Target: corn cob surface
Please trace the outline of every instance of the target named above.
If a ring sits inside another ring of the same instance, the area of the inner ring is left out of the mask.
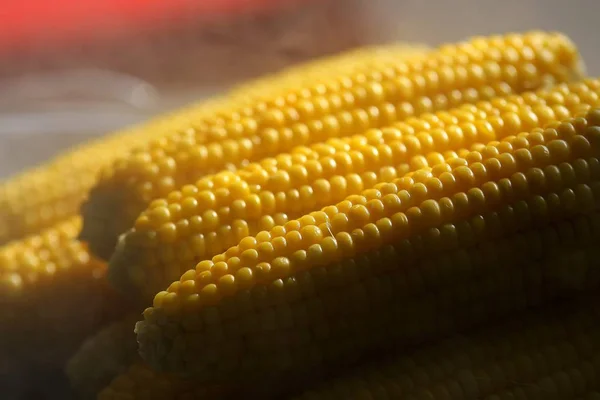
[[[228,117],[224,103],[231,109],[247,109],[264,100],[265,95],[269,99],[288,95],[293,91],[299,91],[306,82],[318,81],[329,78],[334,74],[357,74],[364,73],[373,64],[391,64],[407,58],[415,58],[426,55],[428,48],[422,45],[396,44],[398,45],[381,46],[356,50],[317,62],[309,63],[288,69],[278,74],[257,80],[249,84],[242,85],[227,95],[227,102],[215,102],[221,105],[220,109],[213,107],[214,115],[218,116],[218,121],[214,123],[220,126],[219,120]],[[206,112],[200,114],[195,110],[184,110],[181,115],[189,114],[189,124],[187,128],[175,127],[168,129],[163,128],[163,136],[167,136],[175,132],[186,132],[198,130],[197,135],[205,135],[202,131],[204,122],[210,121]],[[114,237],[110,246],[97,247],[94,240],[84,230],[83,237],[91,241],[96,254],[104,255],[107,259],[114,243]],[[163,142],[161,138],[152,143],[156,146]],[[129,167],[116,165],[117,170]],[[136,154],[144,154],[144,150],[140,149]],[[92,209],[88,214],[93,215],[96,209]],[[202,139],[198,137],[198,142],[203,143]],[[118,228],[119,232],[125,228]]]
[[[81,225],[80,217],[72,217],[39,234],[0,247],[0,323],[2,327],[0,338],[0,353],[8,354],[11,361],[61,367],[82,340],[120,312],[126,306],[104,279],[106,265],[91,257],[84,246],[75,239]]]
[[[297,146],[362,132],[369,128],[385,126],[408,117],[507,94],[518,93],[554,83],[573,80],[581,76],[581,64],[576,48],[566,37],[556,34],[534,32],[527,34],[475,39],[454,45],[443,46],[425,56],[384,62],[365,73],[335,75],[299,89],[263,101],[249,102],[247,106],[230,110],[199,121],[188,129],[149,143],[136,151],[127,159],[119,161],[107,170],[83,207],[84,223],[82,238],[89,242],[92,252],[105,259],[109,258],[119,235],[130,228],[138,214],[154,199],[166,196],[177,187],[194,182],[203,176],[224,169],[234,169],[247,162],[278,154]]]
[[[290,400],[344,399],[419,399],[442,400],[476,399],[497,400],[514,398],[560,400],[594,398],[600,386],[597,376],[600,365],[600,304],[597,297],[564,304],[552,304],[541,309],[535,308],[517,316],[462,335],[456,335],[439,343],[421,346],[418,350],[374,362],[370,361],[350,370],[334,373],[335,378]],[[186,380],[172,375],[154,372],[147,365],[137,362],[99,393],[98,400],[130,398],[141,400],[165,400],[239,398],[225,392],[224,385],[208,389],[190,379]]]
[[[436,400],[483,399],[487,400],[522,399],[565,400],[583,398],[594,398],[600,388],[600,303],[598,297],[588,299],[589,303],[553,304],[550,309],[530,311],[507,323],[446,340],[439,344],[424,347],[409,354],[396,357],[386,363],[368,364],[324,384],[292,400],[404,399],[409,400],[423,399]]]
[[[354,363],[366,354],[392,346],[400,347],[461,329],[529,305],[595,288],[599,282],[597,241],[600,227],[598,218],[600,165],[600,109],[593,109],[584,115],[489,144],[463,158],[376,187],[327,209],[249,237],[227,251],[199,264],[157,295],[136,327],[141,356],[154,368],[193,375],[197,380],[226,379],[250,382],[286,382],[311,378],[336,365]]]
[[[409,172],[450,160],[464,149],[525,131],[553,120],[566,118],[587,107],[600,105],[600,79],[560,85],[551,89],[479,103],[407,120],[385,128],[370,130],[367,134],[334,139],[308,147],[297,147],[289,154],[283,154],[251,164],[236,171],[210,175],[171,194],[165,199],[156,200],[138,218],[133,229],[123,236],[110,262],[110,276],[113,283],[125,292],[144,292],[142,297],[149,298],[176,279],[189,268],[190,263],[209,259],[235,245],[248,235],[253,235],[343,200],[348,196],[400,177]]]
[[[137,313],[110,324],[86,340],[68,362],[66,366],[66,374],[72,386],[81,399],[92,399],[117,376],[127,371],[128,367],[135,362],[139,362],[139,356],[137,352],[137,344],[135,339],[134,328],[135,322],[138,318]]]

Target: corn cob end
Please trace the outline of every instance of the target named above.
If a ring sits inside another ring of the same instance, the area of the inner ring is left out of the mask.
[[[148,274],[153,271],[141,270],[141,258],[143,258],[143,249],[126,246],[126,234],[122,234],[119,238],[114,252],[110,258],[108,266],[108,279],[112,286],[122,293],[133,299],[148,300],[152,300],[152,294],[158,292],[162,288],[149,287],[151,282],[155,280],[148,280]]]
[[[82,215],[85,216],[78,239],[87,243],[90,252],[95,256],[103,260],[109,260],[114,251],[117,244],[118,237],[114,237],[113,232],[125,232],[134,223],[125,216],[129,215],[121,208],[124,203],[124,194],[120,192],[101,187],[97,187],[92,190],[88,201],[84,202],[81,208]]]

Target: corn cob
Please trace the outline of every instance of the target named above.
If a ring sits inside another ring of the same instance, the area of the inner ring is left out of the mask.
[[[69,361],[66,366],[66,374],[73,388],[81,399],[93,398],[117,376],[125,372],[132,363],[140,361],[137,351],[137,345],[133,328],[138,316],[134,314],[112,323],[99,331],[98,333],[86,340]]]
[[[343,200],[347,196],[359,193],[379,183],[400,177],[406,173],[458,156],[454,151],[522,132],[555,119],[565,119],[585,107],[600,106],[600,80],[589,80],[584,82],[560,85],[554,88],[462,107],[405,121],[381,130],[372,130],[366,134],[331,140],[308,147],[298,147],[290,153],[249,165],[236,171],[209,176],[170,194],[167,199],[156,200],[138,218],[133,229],[125,235],[110,261],[110,278],[116,286],[129,293],[143,291],[143,297],[148,298],[182,275],[192,263],[207,259],[234,246],[245,237],[286,223],[290,220]],[[443,154],[431,152],[436,149],[445,150]]]
[[[119,235],[130,228],[138,214],[154,199],[167,196],[174,189],[193,182],[205,175],[224,169],[234,169],[245,163],[283,152],[297,146],[362,132],[369,128],[385,126],[408,117],[507,94],[535,89],[550,83],[568,81],[580,76],[580,62],[576,49],[568,39],[561,35],[534,32],[529,34],[475,39],[455,45],[443,46],[424,57],[389,62],[363,73],[334,76],[311,85],[263,101],[251,102],[249,106],[221,113],[198,123],[193,128],[150,143],[107,170],[83,207],[84,225],[81,237],[88,241],[92,252],[104,259],[110,257]]]
[[[92,258],[82,244],[75,240],[81,225],[80,217],[72,217],[37,235],[31,236],[19,241],[11,242],[0,249],[0,321],[3,333],[0,337],[0,354],[7,350],[16,360],[61,366],[83,339],[109,319],[121,312],[118,308],[124,308],[122,303],[103,278],[106,271],[106,265]]]
[[[598,298],[593,298],[590,305],[580,302],[542,310],[543,315],[534,315],[541,311],[524,313],[516,320],[464,336],[456,336],[437,345],[425,347],[382,363],[365,365],[317,388],[292,399],[296,400],[399,399],[413,400],[420,399],[437,400],[484,399],[488,400],[521,399],[568,400],[591,394],[600,388],[600,381],[596,378],[600,371],[600,310]]]
[[[600,109],[593,109],[584,115],[489,144],[459,160],[380,185],[328,208],[244,239],[238,246],[199,264],[155,297],[153,306],[144,311],[144,320],[135,326],[141,355],[153,368],[193,375],[198,380],[227,379],[247,382],[272,380],[271,390],[291,380],[309,379],[336,365],[353,363],[369,352],[409,344],[467,327],[559,295],[568,295],[599,286],[597,239],[600,234],[600,161]]]

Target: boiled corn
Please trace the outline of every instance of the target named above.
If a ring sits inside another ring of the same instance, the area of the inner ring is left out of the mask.
[[[224,169],[234,169],[249,160],[258,160],[301,145],[364,131],[368,128],[384,126],[407,117],[502,95],[534,89],[554,82],[569,81],[581,75],[579,56],[573,44],[562,35],[535,32],[527,34],[475,39],[454,45],[443,46],[423,57],[386,63],[365,73],[338,75],[263,101],[251,102],[245,107],[232,109],[227,113],[217,113],[189,129],[152,142],[104,172],[103,179],[92,191],[90,198],[83,206],[84,226],[81,237],[89,242],[92,252],[105,259],[111,255],[119,235],[129,229],[137,216],[153,199],[166,196],[177,187],[194,182],[203,176]]]
[[[455,337],[437,345],[425,347],[409,354],[397,357],[385,363],[365,365],[302,395],[293,400],[405,399],[410,400],[424,399],[435,400],[484,399],[488,400],[519,399],[568,400],[591,395],[600,388],[600,380],[596,379],[600,371],[600,303],[598,298],[592,298],[590,304],[580,302],[542,310],[543,315],[536,315],[540,310],[529,312],[505,324],[474,333]]]
[[[242,240],[239,245],[197,265],[155,298],[136,328],[141,355],[152,367],[192,375],[199,381],[226,379],[239,382],[271,381],[270,388],[277,391],[278,385],[320,374],[337,365],[355,362],[370,351],[405,345],[463,328],[560,295],[564,296],[599,287],[600,277],[597,241],[600,236],[600,109],[593,109],[584,115],[489,144],[463,158],[376,187],[330,207]]]
[[[402,177],[406,173],[457,157],[456,151],[528,130],[556,119],[564,119],[589,106],[600,106],[600,80],[589,80],[578,83],[559,85],[551,89],[479,103],[407,120],[387,128],[370,130],[367,134],[334,139],[307,147],[297,147],[289,154],[281,154],[244,167],[235,172],[224,172],[203,178],[195,184],[173,192],[165,199],[155,200],[138,218],[132,230],[125,235],[110,261],[110,276],[113,283],[125,292],[142,292],[144,298],[149,298],[182,275],[191,263],[209,259],[235,245],[246,236],[253,235],[343,200],[348,196],[372,188],[379,183]]]
[[[391,66],[393,62],[397,64],[401,59],[412,59],[426,54],[428,49],[421,45],[408,45],[402,44],[391,46],[380,46],[356,50],[326,59],[322,63],[308,63],[287,69],[280,73],[243,85],[227,94],[224,100],[216,101],[211,109],[218,120],[213,122],[216,127],[222,123],[218,122],[224,118],[228,118],[225,105],[232,109],[245,109],[265,100],[288,95],[293,92],[304,88],[306,82],[320,82],[327,79],[331,80],[331,76],[336,70],[338,75],[343,73],[357,75],[361,73],[373,64],[378,64]],[[206,106],[199,109],[182,110],[181,115],[190,114],[187,128],[174,126],[169,129],[162,128],[164,136],[177,132],[184,132],[190,129],[198,129],[198,142],[203,143],[201,137],[203,129],[209,129],[207,124],[211,121]],[[95,235],[90,236],[86,229],[83,233],[83,238],[91,241],[92,247],[96,254],[104,255],[106,259],[112,250],[111,246],[96,247]],[[160,138],[153,145],[161,144],[164,140]],[[93,214],[96,209],[92,209],[88,214]],[[104,227],[109,232],[115,229]],[[144,154],[144,150],[139,150],[138,154]],[[107,224],[112,221],[103,221]],[[160,133],[160,128],[155,130]]]
[[[3,333],[0,337],[0,352],[11,355],[14,360],[61,366],[83,339],[120,312],[124,306],[116,294],[107,284],[104,278],[106,265],[90,257],[85,247],[75,239],[81,225],[80,217],[72,217],[41,233],[6,245],[0,249],[0,321]]]

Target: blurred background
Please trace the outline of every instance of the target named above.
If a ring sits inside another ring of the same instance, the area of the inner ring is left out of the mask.
[[[503,0],[210,0],[19,0],[0,0],[2,23],[0,30],[0,179],[49,158],[69,146],[224,90],[238,82],[269,73],[299,62],[360,46],[397,41],[413,41],[432,45],[464,39],[470,36],[536,29],[563,31],[581,48],[589,74],[600,74],[600,54],[596,49],[600,28],[597,23],[600,7],[598,0]]]

